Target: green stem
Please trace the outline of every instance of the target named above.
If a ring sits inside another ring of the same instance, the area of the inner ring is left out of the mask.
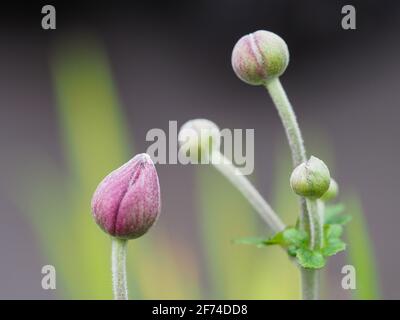
[[[269,80],[265,85],[277,109],[286,132],[292,154],[293,166],[296,167],[307,160],[305,147],[299,126],[292,106],[281,84],[280,80],[276,77]],[[315,200],[300,198],[300,228],[308,232],[310,236],[310,243],[311,249],[318,248],[321,246],[323,237],[322,223],[318,212],[317,203]],[[303,299],[316,299],[318,290],[318,271],[309,269],[300,268],[302,281],[302,287]]]
[[[239,169],[234,166],[231,161],[224,156],[219,151],[215,151],[212,156],[212,163],[216,169],[226,177],[242,194],[259,214],[273,232],[277,233],[285,229],[285,225],[271,207],[260,194],[247,178],[241,173]]]
[[[325,202],[322,200],[318,199],[317,201],[316,199],[317,205],[317,213],[319,218],[321,237],[320,247],[323,247],[324,245],[324,232],[323,228],[324,224],[325,208]]]
[[[310,231],[311,235],[310,236],[310,250],[320,249],[323,245],[323,224],[320,213],[320,209],[318,204],[319,200],[311,199],[306,199],[308,219],[309,219]]]
[[[318,298],[319,286],[319,272],[315,272],[317,271],[313,269],[308,269],[302,268],[301,274],[302,292],[302,296],[303,300],[317,300]]]
[[[265,85],[275,105],[284,127],[291,151],[292,159],[294,168],[307,160],[306,151],[301,133],[294,110],[278,77],[269,80]],[[304,198],[300,200],[300,228],[310,232],[310,218],[307,212],[307,205]],[[309,236],[313,235],[311,231]]]
[[[306,151],[304,145],[303,140],[300,129],[297,122],[296,116],[293,109],[291,104],[280,82],[279,78],[272,78],[265,85],[278,111],[280,117],[283,123],[292,153],[293,166],[296,167],[307,160],[306,155]]]
[[[126,254],[127,240],[112,238],[112,272],[113,292],[115,300],[128,300],[127,280],[126,271]]]

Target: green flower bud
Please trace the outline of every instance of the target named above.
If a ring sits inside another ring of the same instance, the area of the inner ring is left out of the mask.
[[[301,164],[294,169],[290,178],[290,184],[294,192],[299,195],[305,197],[315,199],[320,198],[329,188],[330,182],[331,180],[329,170],[323,161],[313,156],[311,156],[309,160]]]
[[[232,66],[237,76],[243,81],[251,85],[260,85],[265,84],[267,80],[282,75],[286,68],[289,62],[289,52],[285,41],[277,35],[271,32],[263,30],[260,30],[244,36],[238,41],[233,49],[232,56]]]
[[[190,153],[190,158],[194,160],[199,162],[203,159],[208,159],[211,154],[214,150],[219,150],[220,146],[220,130],[216,124],[209,120],[205,119],[195,119],[187,122],[182,126],[179,132],[178,138],[179,144],[183,147],[184,151]]]
[[[320,200],[327,201],[331,200],[337,197],[339,189],[338,191],[338,185],[334,179],[332,178],[331,177],[329,188],[322,196]]]

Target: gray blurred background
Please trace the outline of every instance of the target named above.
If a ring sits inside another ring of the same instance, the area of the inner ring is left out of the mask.
[[[53,2],[57,11],[57,30],[44,32],[40,26],[42,3],[18,2],[1,11],[0,30],[0,298],[61,298],[56,293],[42,290],[40,269],[45,264],[51,263],[45,254],[26,214],[15,203],[19,188],[10,190],[11,180],[18,175],[21,166],[33,161],[29,154],[38,153],[50,158],[68,175],[57,121],[56,100],[49,62],[55,45],[77,35],[93,34],[106,51],[119,99],[129,128],[128,137],[136,152],[144,152],[149,144],[145,139],[147,131],[152,128],[168,129],[168,120],[177,120],[179,125],[190,118],[203,117],[212,119],[222,128],[255,128],[257,186],[265,194],[271,194],[276,154],[287,151],[279,118],[265,90],[247,85],[237,79],[230,66],[230,56],[233,45],[242,35],[260,29],[272,30],[286,40],[291,54],[291,61],[282,81],[294,106],[306,139],[310,140],[309,153],[314,152],[312,141],[323,141],[330,156],[328,162],[342,188],[342,194],[350,193],[359,195],[364,210],[375,252],[383,299],[400,299],[400,250],[397,237],[400,220],[398,197],[400,190],[398,166],[399,109],[400,3],[396,1],[292,1],[286,0],[256,1],[201,0],[168,2],[88,1]],[[158,169],[163,191],[163,216],[159,222],[175,241],[191,243],[194,252],[199,248],[195,216],[187,213],[194,210],[194,173],[191,167],[159,165]],[[357,30],[341,29],[341,9],[344,4],[353,4],[357,11]],[[329,269],[332,277],[340,279],[340,258]],[[342,298],[347,296],[336,289],[330,298]]]

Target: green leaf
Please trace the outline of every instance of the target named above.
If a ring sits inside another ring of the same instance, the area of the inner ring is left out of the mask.
[[[305,244],[308,239],[308,236],[306,232],[293,228],[287,228],[283,233],[284,242],[288,245],[292,245],[299,246]]]
[[[325,212],[324,223],[327,224],[336,224],[343,225],[347,223],[351,220],[351,216],[346,214],[342,214],[346,207],[342,204],[338,204],[336,205],[331,205],[326,207]]]
[[[265,240],[264,241],[266,245],[273,245],[277,244],[280,245],[284,245],[284,240],[283,233],[284,231],[277,233],[269,239]]]
[[[298,248],[296,256],[300,265],[305,268],[315,269],[319,269],[325,266],[326,261],[322,253],[318,251],[314,251],[306,248]]]
[[[331,256],[337,253],[346,249],[346,245],[340,238],[343,232],[343,227],[340,225],[335,224],[331,225],[324,225],[325,242],[324,246],[321,251],[324,256],[326,257]]]
[[[252,237],[245,237],[247,238],[242,238],[233,240],[233,243],[236,244],[254,245],[258,247],[263,247],[267,245],[265,240],[264,238]]]
[[[344,214],[346,215],[339,215],[330,217],[325,220],[325,223],[328,224],[333,224],[344,225],[351,221],[352,220],[352,216],[350,215]]]
[[[341,236],[343,232],[343,228],[341,225],[335,224],[324,225],[325,231],[325,237],[327,240],[332,239],[339,239]]]
[[[328,216],[334,216],[343,213],[345,209],[345,207],[343,203],[339,203],[337,204],[331,205],[327,205],[325,209],[325,215]]]
[[[289,245],[291,246],[288,246],[287,251],[288,255],[294,257],[296,257],[297,251],[298,249],[299,248],[293,245]]]
[[[346,249],[346,244],[342,241],[339,239],[332,239],[328,241],[328,242],[322,250],[322,254],[326,257],[334,255],[337,253]]]
[[[278,244],[286,247],[291,246],[295,246],[299,247],[303,245],[307,242],[308,238],[307,233],[305,232],[292,227],[290,227],[281,232],[278,233],[271,238],[264,242],[268,245]]]

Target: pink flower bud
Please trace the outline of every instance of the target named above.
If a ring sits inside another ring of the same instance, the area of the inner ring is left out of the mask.
[[[289,62],[289,54],[287,46],[284,40],[277,35],[271,32],[263,30],[260,30],[244,36],[240,38],[233,49],[232,56],[232,66],[234,71],[239,78],[245,82],[252,85],[260,85],[264,84],[270,79],[282,75],[286,68]]]
[[[92,213],[97,224],[107,233],[115,237],[123,239],[132,239],[137,238],[145,234],[158,218],[161,209],[160,190],[158,176],[154,165],[151,159],[148,155],[143,153],[136,156],[128,162],[105,177],[96,190],[92,199]]]

